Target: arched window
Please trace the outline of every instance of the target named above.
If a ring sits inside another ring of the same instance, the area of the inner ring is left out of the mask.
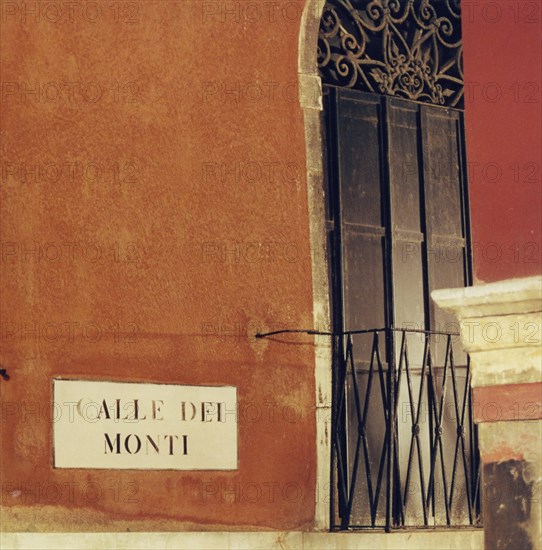
[[[463,84],[460,0],[337,0],[327,2],[322,16],[318,45],[318,64],[323,81],[329,84],[439,105],[463,108]]]
[[[319,69],[323,84],[327,189],[327,216],[333,331],[337,335],[333,379],[332,527],[379,527],[475,525],[479,519],[479,474],[476,435],[471,418],[468,358],[461,352],[454,320],[432,306],[431,290],[471,285],[468,201],[464,139],[462,54],[459,0],[327,0],[321,20],[318,47]]]

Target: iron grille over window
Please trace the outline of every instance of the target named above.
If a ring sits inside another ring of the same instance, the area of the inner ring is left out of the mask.
[[[318,46],[318,60],[321,76],[325,83],[440,105],[463,108],[463,81],[460,0],[328,0],[321,21]]]
[[[432,289],[469,286],[471,272],[462,111],[330,86],[324,86],[328,188],[327,222],[332,288],[333,333],[348,338],[335,340],[333,446],[332,525],[343,529],[357,527],[407,527],[476,525],[479,521],[477,428],[469,422],[470,400],[468,359],[459,347],[453,356],[450,333],[458,329],[453,318],[435,307],[430,298]],[[424,422],[416,419],[421,409]]]
[[[450,315],[436,309],[430,298],[431,290],[471,285],[470,238],[464,133],[462,56],[459,1],[447,0],[328,0],[321,21],[318,51],[324,94],[328,242],[334,341],[332,483],[331,525],[338,528],[456,526],[477,525],[480,516],[477,435],[470,416],[469,361],[460,348],[453,350],[453,333],[459,329]]]
[[[458,334],[400,329],[376,329],[363,331],[351,331],[335,337],[335,373],[333,421],[332,527],[341,529],[358,528],[439,527],[477,525],[480,517],[480,472],[470,390],[470,366],[466,356],[456,363],[454,349]],[[358,347],[366,346],[369,359],[366,364],[357,363],[355,359],[360,350],[354,348],[354,337]],[[445,349],[440,361],[436,360],[434,351],[439,342]],[[379,353],[383,343],[386,354]]]

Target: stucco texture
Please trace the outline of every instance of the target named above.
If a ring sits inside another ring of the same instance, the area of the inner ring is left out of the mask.
[[[542,17],[539,2],[517,2],[513,0],[502,0],[498,2],[463,2],[462,19],[464,54],[465,108],[467,154],[475,282],[479,283],[542,274],[541,246],[542,232],[541,164],[542,160],[542,104],[541,100],[542,54],[540,47],[540,36]]]
[[[84,3],[74,2],[74,12],[22,13],[22,3],[10,2],[1,22],[2,122],[2,365],[12,378],[2,382],[2,530],[127,530],[220,529],[302,529],[313,525],[316,481],[314,355],[312,339],[256,340],[253,334],[273,327],[312,327],[311,272],[302,111],[295,93],[300,10],[273,15],[227,15],[223,2],[148,0],[135,3]],[[48,411],[54,377],[237,386],[239,403],[239,470],[231,472],[56,470],[52,468],[52,421]]]

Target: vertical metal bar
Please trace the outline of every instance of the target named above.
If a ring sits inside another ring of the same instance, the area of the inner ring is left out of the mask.
[[[468,410],[470,441],[470,453],[471,475],[472,487],[470,488],[472,491],[472,501],[474,505],[475,515],[482,520],[483,508],[483,503],[480,497],[480,482],[481,478],[480,465],[480,459],[478,449],[477,427],[474,423],[473,415],[472,394],[472,389],[470,388],[471,372],[470,358],[468,358],[467,367],[467,376],[469,388],[468,393]]]
[[[395,321],[394,286],[393,257],[393,238],[392,217],[393,211],[391,181],[389,168],[391,155],[389,137],[389,98],[383,96],[381,103],[381,120],[380,131],[382,158],[381,163],[383,192],[382,215],[386,232],[384,256],[385,260],[386,318],[386,359],[388,364],[387,389],[387,407],[388,413],[387,424],[387,474],[386,497],[386,517],[385,528],[388,533],[392,527],[393,493],[393,467],[395,424],[394,404],[395,400],[394,393],[394,378],[395,341],[393,329]]]
[[[341,525],[342,529],[347,529],[350,523],[350,519],[352,512],[353,503],[355,495],[358,468],[359,464],[360,442],[359,434],[358,436],[354,461],[352,469],[351,477],[347,476],[347,481],[349,478],[349,483],[347,497],[347,507],[346,512],[342,520]],[[348,373],[348,367],[350,366],[354,386],[353,390],[355,394],[356,406],[358,417],[361,413],[355,368],[352,339],[352,335],[348,333],[347,338],[346,366],[345,364],[346,373]],[[346,412],[346,418],[348,418],[348,414]],[[348,473],[350,474],[350,469],[348,469]],[[346,381],[345,383],[345,390],[346,388]]]
[[[396,369],[396,378],[394,382],[394,393],[395,397],[394,410],[394,427],[395,425],[394,435],[394,494],[396,525],[400,526],[404,526],[405,522],[405,512],[402,492],[399,450],[399,435],[397,418],[400,387],[403,369],[404,369],[404,354],[406,350],[406,340],[407,330],[401,330],[401,340],[398,365]]]
[[[447,335],[445,358],[442,385],[442,391],[438,411],[438,418],[437,418],[439,434],[438,441],[440,452],[441,470],[443,485],[444,501],[447,525],[451,524],[449,503],[448,498],[446,468],[444,456],[443,425],[443,414],[444,402],[446,395],[447,374],[450,367],[448,361],[451,348],[451,336]]]
[[[387,460],[388,438],[388,418],[387,397],[385,387],[386,382],[383,376],[383,367],[379,349],[378,338],[378,330],[375,333],[375,339],[377,340],[376,353],[379,372],[379,378],[381,390],[383,410],[385,415],[386,429],[382,450],[380,457],[377,480],[375,492],[375,505],[374,503],[375,511],[378,507],[378,505],[384,469]]]
[[[371,517],[371,524],[374,528],[376,523],[377,505],[378,499],[374,496],[372,474],[370,462],[369,450],[366,432],[366,424],[368,415],[370,398],[372,385],[372,381],[374,373],[374,361],[376,356],[378,362],[378,332],[373,333],[373,338],[368,380],[366,389],[364,407],[362,419],[362,437],[364,448],[364,452],[366,475],[368,488]]]
[[[404,494],[403,499],[403,505],[406,510],[408,503],[408,488],[409,490],[411,472],[414,447],[414,442],[416,431],[416,416],[413,398],[412,386],[409,369],[408,350],[406,339],[404,337],[401,347],[400,369],[404,359],[404,366],[407,385],[408,397],[412,420],[411,433],[411,439],[409,449],[409,454],[407,463]]]
[[[433,451],[435,447],[434,419],[433,416],[433,400],[435,397],[433,393],[432,364],[430,336],[427,332],[425,336],[428,343],[427,364],[427,375],[428,379],[427,384],[428,406],[429,430],[429,437],[431,454],[430,455],[430,468],[428,488],[428,497],[427,506],[431,505],[432,518],[435,518],[435,495],[433,479],[434,479],[434,460]]]
[[[331,449],[330,472],[330,527],[333,531],[336,525],[335,494],[335,466],[337,458],[336,447],[337,413],[336,409],[337,405],[338,390],[337,386],[338,382],[339,356],[338,355],[338,337],[334,336],[332,339],[332,406],[331,433]]]
[[[426,161],[424,153],[424,131],[425,111],[423,106],[419,106],[417,117],[418,154],[420,206],[420,226],[423,237],[423,241],[421,245],[422,262],[424,309],[425,330],[432,330],[431,301],[429,297],[430,293],[430,277],[429,254],[428,250],[430,237],[428,233],[427,215],[426,194],[427,177],[426,176]],[[426,333],[425,338],[429,337]]]
[[[465,286],[471,286],[473,278],[473,261],[471,235],[470,205],[468,189],[468,175],[466,154],[464,113],[460,112],[458,118],[458,129],[457,133],[458,139],[458,154],[460,165],[461,189],[462,211],[463,230],[466,244],[466,248],[465,253],[466,257],[465,266]]]
[[[388,421],[387,432],[387,451],[388,455],[387,460],[386,511],[386,532],[390,532],[392,528],[392,521],[395,525],[395,519],[393,516],[393,479],[394,469],[393,465],[395,437],[395,352],[394,348],[395,344],[394,334],[393,330],[388,329],[386,336],[388,352],[387,394]]]
[[[345,443],[346,438],[347,424],[347,375],[348,349],[344,347],[344,335],[340,336],[340,358],[341,360],[339,372],[339,390],[337,416],[337,437],[338,467],[338,473],[340,478],[339,491],[339,499],[341,522],[341,529],[345,529],[345,518],[347,514],[349,488],[348,461],[346,456],[348,449]]]
[[[386,328],[393,328],[395,321],[394,286],[393,279],[393,246],[392,215],[393,209],[391,187],[391,182],[389,170],[391,153],[389,139],[389,122],[388,105],[389,99],[384,96],[381,101],[380,134],[381,165],[382,179],[381,177],[382,184],[381,193],[382,199],[381,204],[382,210],[381,214],[385,231],[384,269],[386,306],[385,310],[386,318]],[[387,332],[386,337],[390,335]]]
[[[462,394],[461,406],[459,400],[453,354],[453,346],[450,350],[450,361],[454,402],[456,422],[456,440],[454,452],[454,460],[452,474],[451,488],[449,500],[449,504],[450,510],[452,510],[453,500],[453,494],[455,486],[456,469],[458,462],[458,454],[461,449],[461,451],[465,481],[465,489],[469,518],[469,523],[473,524],[473,515],[472,504],[470,466],[467,459],[465,444],[465,427],[464,429],[466,406],[467,406],[469,390],[468,384],[469,384],[468,376],[466,377],[464,390]]]

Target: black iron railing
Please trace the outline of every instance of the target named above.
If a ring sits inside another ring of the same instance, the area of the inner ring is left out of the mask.
[[[470,361],[458,345],[459,335],[455,333],[392,328],[335,333],[310,330],[286,330],[256,335],[260,337],[289,333],[303,333],[332,338],[334,359],[333,380],[331,482],[331,529],[384,528],[388,531],[400,528],[481,526],[480,473],[476,427],[473,422],[470,382]]]
[[[470,383],[470,364],[467,356],[460,350],[458,363],[454,356],[454,344],[459,335],[453,333],[400,329],[375,329],[364,331],[350,331],[335,337],[335,349],[332,464],[332,496],[331,523],[334,528],[344,529],[355,528],[454,527],[480,524],[480,477],[476,429],[473,423]]]

